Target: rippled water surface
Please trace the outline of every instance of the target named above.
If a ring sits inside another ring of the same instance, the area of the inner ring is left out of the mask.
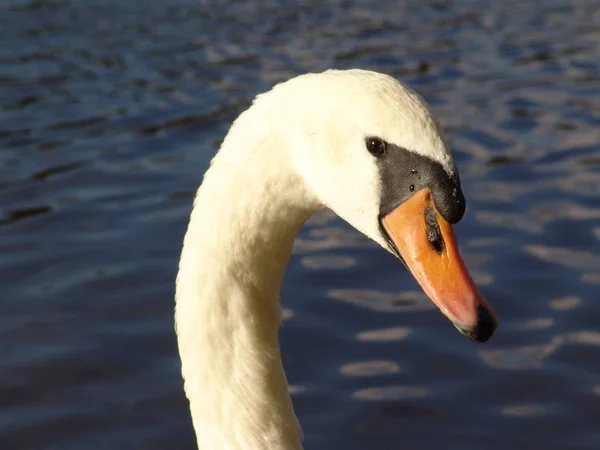
[[[130,1],[8,0],[0,3],[0,276],[2,287],[0,323],[0,449],[194,449],[195,441],[182,385],[172,319],[174,277],[194,190],[232,120],[257,93],[296,74],[330,68],[363,67],[389,73],[414,87],[426,98],[448,132],[470,208],[456,230],[466,262],[501,317],[501,327],[491,342],[478,347],[459,335],[433,307],[396,260],[327,211],[318,215],[301,231],[282,292],[285,322],[281,337],[285,363],[308,449],[600,449],[600,34],[600,4],[596,1],[449,1],[425,0],[366,2],[204,2],[200,0]]]

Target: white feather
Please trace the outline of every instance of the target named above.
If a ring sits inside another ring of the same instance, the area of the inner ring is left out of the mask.
[[[365,137],[376,136],[438,161],[450,172],[453,162],[439,126],[419,96],[388,76],[363,70],[331,71],[318,74],[308,74],[292,79],[257,97],[253,105],[234,122],[197,193],[182,251],[176,289],[176,325],[184,379],[199,448],[203,450],[298,450],[302,448],[301,433],[289,396],[278,343],[279,313],[279,291],[294,239],[301,225],[316,210],[327,206],[368,237],[384,245],[377,220],[380,198],[380,181],[375,159],[365,148]]]

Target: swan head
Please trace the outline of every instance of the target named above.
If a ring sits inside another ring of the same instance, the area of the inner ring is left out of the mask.
[[[304,75],[277,86],[272,92],[284,106],[273,119],[282,125],[293,165],[318,203],[331,209],[350,224],[401,259],[431,300],[461,332],[477,342],[486,342],[497,328],[497,317],[489,303],[476,287],[460,255],[452,226],[463,217],[466,205],[458,172],[440,126],[421,97],[391,77],[370,71],[348,70]]]

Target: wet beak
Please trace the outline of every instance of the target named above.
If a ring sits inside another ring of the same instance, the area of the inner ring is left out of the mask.
[[[497,317],[489,303],[476,287],[460,255],[452,227],[437,211],[433,203],[430,189],[421,189],[381,219],[381,224],[399,255],[427,295],[460,332],[476,342],[485,342],[491,337],[498,324]]]

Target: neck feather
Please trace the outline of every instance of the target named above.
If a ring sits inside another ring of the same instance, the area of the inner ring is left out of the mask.
[[[278,341],[280,313],[278,296],[295,237],[302,224],[318,206],[305,190],[304,184],[293,171],[276,135],[264,133],[241,151],[235,147],[243,142],[230,133],[212,164],[197,194],[182,252],[176,289],[176,325],[185,386],[200,450],[241,449],[301,449],[301,434],[288,392]]]

